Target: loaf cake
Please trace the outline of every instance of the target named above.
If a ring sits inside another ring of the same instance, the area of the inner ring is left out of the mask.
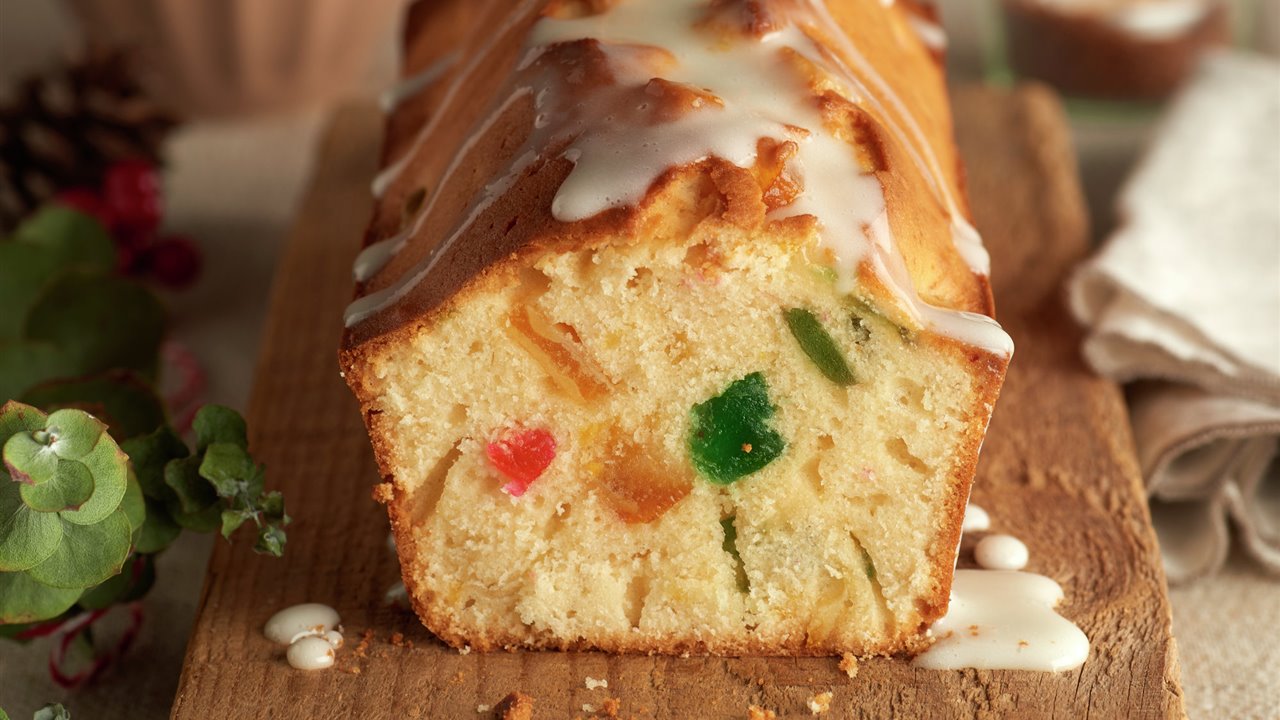
[[[992,316],[986,254],[969,220],[940,63],[918,29],[930,10],[902,0],[618,0],[444,1],[413,5],[406,30],[406,84],[434,72],[441,81],[393,104],[373,217],[355,267],[357,297],[347,310],[340,366],[363,412],[382,477],[373,495],[387,504],[407,590],[423,623],[458,648],[595,648],[617,652],[820,655],[909,653],[927,645],[926,629],[946,608],[962,518],[984,434],[1013,346]]]
[[[1079,97],[1114,100],[1160,100],[1175,91],[1194,70],[1199,57],[1208,49],[1229,39],[1229,14],[1225,0],[1003,0],[1009,66],[1019,75],[1045,81],[1066,94]]]

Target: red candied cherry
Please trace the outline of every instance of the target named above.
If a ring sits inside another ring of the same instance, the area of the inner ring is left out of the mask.
[[[114,219],[111,209],[103,198],[96,191],[86,188],[72,188],[60,192],[55,196],[54,201],[59,204],[73,209],[96,218],[109,232],[114,224]]]
[[[161,238],[150,247],[145,249],[142,260],[153,279],[161,285],[174,289],[182,289],[193,283],[200,273],[202,261],[199,249],[192,239],[183,235],[169,235]]]
[[[547,430],[539,428],[529,429],[515,428],[507,430],[486,446],[486,453],[490,461],[498,471],[508,479],[502,490],[515,497],[521,497],[533,482],[545,471],[555,457],[557,444],[555,438]]]
[[[162,212],[162,201],[157,170],[152,164],[140,159],[132,159],[115,162],[106,171],[102,188],[102,195],[116,222],[117,227],[122,231],[146,235],[152,233],[159,225]]]

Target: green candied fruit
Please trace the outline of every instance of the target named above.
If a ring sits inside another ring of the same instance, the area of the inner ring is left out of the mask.
[[[756,371],[732,383],[719,395],[694,406],[691,411],[690,452],[694,466],[706,478],[717,484],[727,485],[766,466],[782,453],[786,444],[782,436],[770,427],[768,421],[776,411],[769,399],[767,385],[762,373]]]
[[[824,328],[813,312],[803,308],[791,308],[784,312],[785,319],[792,334],[805,354],[827,378],[838,385],[845,386],[855,383],[856,379],[843,354],[831,336]]]
[[[749,592],[749,581],[746,574],[744,564],[737,546],[736,516],[731,516],[720,520],[724,536],[722,549],[732,557],[735,566],[736,582],[739,591],[744,593]]]

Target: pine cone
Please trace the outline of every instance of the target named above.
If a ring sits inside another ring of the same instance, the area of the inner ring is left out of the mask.
[[[13,101],[0,107],[0,230],[7,232],[34,209],[60,191],[75,187],[97,188],[108,165],[124,158],[141,158],[159,165],[163,140],[179,120],[153,102],[132,77],[127,56],[120,51],[92,53],[80,61],[24,80],[14,93]]]

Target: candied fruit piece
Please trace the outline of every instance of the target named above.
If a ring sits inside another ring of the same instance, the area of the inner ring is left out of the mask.
[[[841,350],[813,312],[803,308],[790,308],[783,313],[791,333],[805,354],[827,378],[838,385],[845,386],[855,383],[856,379]]]
[[[692,408],[689,447],[694,466],[703,475],[716,484],[729,484],[764,467],[782,454],[786,444],[782,436],[770,427],[769,420],[776,410],[769,401],[767,384],[762,373],[756,371],[732,383],[722,393]]]
[[[580,339],[572,326],[563,323],[553,324],[534,309],[527,306],[517,306],[511,313],[509,317],[513,337],[545,370],[559,389],[572,398],[583,403],[604,397],[609,392],[609,385],[602,372],[583,356]]]
[[[649,523],[659,518],[691,492],[692,479],[687,468],[663,457],[659,449],[634,443],[629,438],[621,438],[615,433],[608,455],[602,466],[600,484],[606,502],[625,523],[632,524]]]
[[[555,457],[557,444],[553,435],[545,429],[538,428],[530,429],[516,428],[505,431],[496,439],[487,444],[486,453],[490,461],[499,472],[509,480],[502,489],[514,497],[521,497],[533,482],[545,471]]]
[[[749,592],[749,581],[745,571],[744,564],[737,546],[736,516],[731,516],[721,520],[721,524],[724,535],[722,549],[731,556],[734,561],[737,587],[742,592]]]

